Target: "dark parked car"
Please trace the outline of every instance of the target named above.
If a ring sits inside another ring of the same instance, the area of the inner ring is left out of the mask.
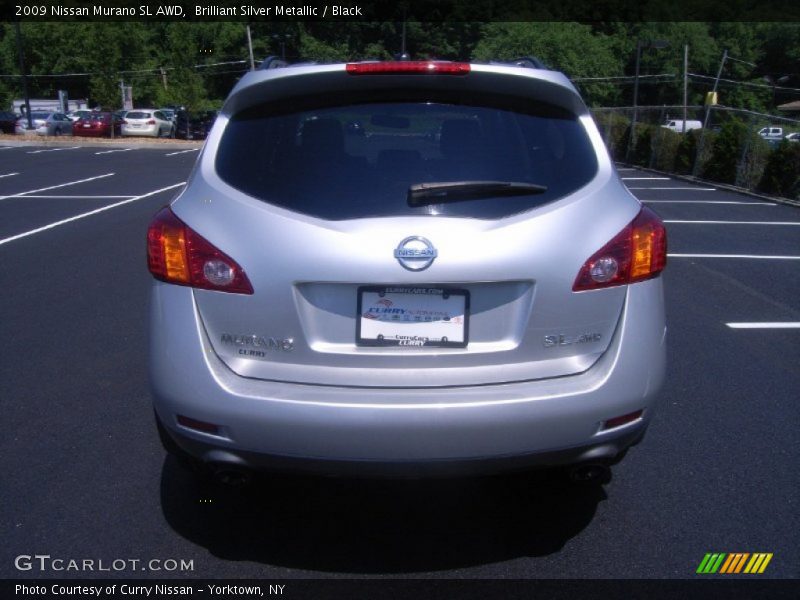
[[[111,125],[113,120],[113,135],[116,137],[121,135],[121,126],[123,119],[117,115],[110,112],[93,112],[89,116],[79,119],[73,126],[73,136],[100,137],[111,137],[112,130]]]
[[[10,134],[14,134],[16,121],[18,117],[15,113],[7,111],[0,111],[0,132]]]
[[[191,112],[183,110],[177,112],[176,119],[176,137],[189,140],[194,139],[205,139],[207,136],[217,116],[217,111],[207,111]]]

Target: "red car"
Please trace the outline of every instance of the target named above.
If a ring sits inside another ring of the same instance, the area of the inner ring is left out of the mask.
[[[121,133],[122,118],[110,112],[95,112],[90,115],[82,118],[75,122],[73,126],[73,136],[100,137],[111,137],[111,125],[113,120],[113,133],[114,137],[119,137]]]

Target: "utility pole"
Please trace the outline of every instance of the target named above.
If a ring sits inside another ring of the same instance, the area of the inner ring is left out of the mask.
[[[699,161],[703,147],[705,134],[710,115],[711,109],[710,99],[707,98],[705,115],[703,125],[697,147],[695,160],[693,166],[692,175],[696,177],[699,167]],[[728,57],[728,50],[725,48],[712,91],[712,97],[714,96],[717,90],[720,78],[726,61]]]
[[[164,89],[167,90],[167,88],[168,90],[166,69],[164,67],[160,67],[160,72]]]
[[[682,133],[686,134],[686,125],[688,109],[688,56],[689,48],[688,44],[685,44],[684,49],[684,71],[683,94],[683,118]]]
[[[25,106],[25,113],[27,120],[28,130],[33,129],[30,105],[29,90],[28,92],[27,78],[24,59],[24,53],[20,25],[19,21],[15,21],[15,28],[21,78],[22,82]]]
[[[642,46],[641,41],[637,39],[636,51],[635,72],[633,106],[633,114],[631,124],[630,136],[626,150],[626,162],[628,161],[631,154],[632,147],[635,143],[635,131],[638,113],[638,93],[640,69],[640,59]]]
[[[250,26],[249,23],[246,27],[247,40],[248,44],[249,55],[250,65],[250,70],[253,71],[255,70],[254,58],[252,42]]]
[[[641,40],[637,39],[635,71],[633,106],[633,115],[631,125],[630,136],[625,157],[628,162],[631,152],[633,146],[634,148],[636,142],[635,131],[638,114],[638,95],[641,52],[643,48],[650,48],[659,49],[667,47],[670,44],[666,41],[660,40],[650,40],[643,44]]]
[[[404,7],[403,12],[402,32],[401,45],[401,60],[407,60],[406,41],[407,34],[406,25],[406,10]]]

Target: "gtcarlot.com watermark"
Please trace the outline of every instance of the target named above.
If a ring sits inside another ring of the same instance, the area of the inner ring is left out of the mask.
[[[35,573],[40,572],[128,572],[133,573],[146,571],[151,572],[194,572],[194,560],[176,559],[171,558],[163,559],[155,559],[119,558],[110,560],[91,558],[65,558],[42,554],[33,555],[18,555],[14,561],[15,568],[19,571]]]

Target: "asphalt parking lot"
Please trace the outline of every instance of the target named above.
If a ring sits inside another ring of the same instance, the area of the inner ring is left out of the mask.
[[[0,337],[3,341],[0,380],[5,432],[0,439],[3,544],[0,553],[0,577],[86,577],[105,573],[19,571],[13,563],[20,554],[47,554],[68,560],[167,559],[193,561],[192,571],[126,569],[115,574],[136,577],[266,578],[368,576],[475,578],[692,578],[706,552],[774,553],[764,577],[799,578],[800,568],[800,209],[634,169],[619,170],[632,192],[667,221],[670,259],[665,274],[669,336],[669,372],[657,415],[644,441],[615,469],[613,481],[602,489],[572,488],[543,475],[436,481],[358,481],[284,476],[242,492],[205,485],[163,453],[153,424],[146,371],[149,276],[143,239],[150,217],[180,190],[199,151],[195,149],[0,145]]]

